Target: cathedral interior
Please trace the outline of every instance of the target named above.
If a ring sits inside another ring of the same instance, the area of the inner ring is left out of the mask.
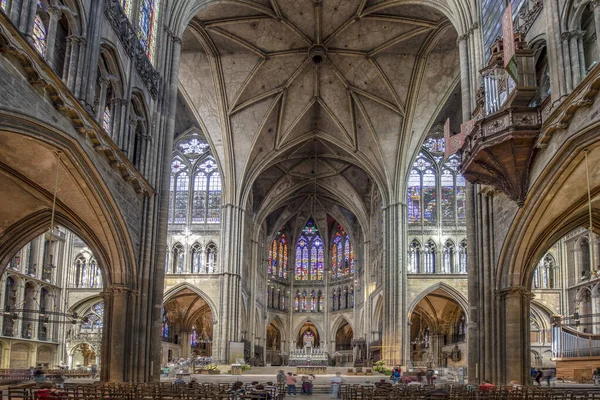
[[[314,365],[355,368],[381,362],[407,370],[434,367],[462,377],[468,382],[529,383],[531,368],[551,369],[560,377],[578,380],[600,365],[600,106],[600,0],[0,0],[0,369],[98,367],[101,381],[150,382],[160,380],[161,368],[178,360],[201,359],[226,366],[239,361],[253,366],[297,365],[310,357]]]

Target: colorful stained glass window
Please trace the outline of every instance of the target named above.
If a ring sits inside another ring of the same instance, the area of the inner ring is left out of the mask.
[[[445,141],[443,137],[441,138],[435,138],[429,137],[431,138],[426,139],[423,145],[428,151],[438,153],[443,153],[445,148]]]
[[[437,201],[436,184],[436,174],[432,169],[428,169],[424,171],[422,176],[423,210],[423,219],[425,223],[435,223],[437,220],[437,209],[436,205]]]
[[[7,8],[7,0],[2,0],[0,3],[0,7],[4,10],[8,9]]]
[[[324,311],[323,307],[324,297],[321,291],[319,291],[318,294],[318,300],[319,302],[318,307],[318,311],[320,312]]]
[[[105,132],[107,132],[110,136],[111,132],[111,125],[112,117],[110,108],[107,105],[104,110],[103,117],[102,125]]]
[[[160,4],[160,0],[141,0],[140,3],[139,13],[138,37],[149,59],[154,62],[156,42],[156,37],[158,30],[158,13]]]
[[[164,338],[168,338],[169,336],[169,326],[166,309],[163,306],[162,321],[162,335],[160,335]]]
[[[295,298],[295,303],[294,308],[296,311],[300,311],[300,304],[299,302],[300,294],[297,290]]]
[[[316,312],[317,310],[317,300],[315,295],[315,291],[313,290],[311,293],[311,300],[310,304],[311,312]]]
[[[198,344],[198,333],[195,327],[194,327],[191,334],[190,343],[192,347],[196,347]]]
[[[354,273],[354,254],[349,236],[345,232],[341,225],[338,225],[337,230],[332,242],[331,255],[332,253],[332,278],[338,278],[346,276]]]
[[[220,221],[221,192],[222,191],[221,180],[219,173],[214,173],[210,175],[208,191],[208,202],[207,223],[219,223]]]
[[[407,200],[408,208],[408,223],[411,224],[421,223],[421,187],[420,174],[418,170],[413,169],[410,175],[408,185],[408,196]]]
[[[455,207],[454,202],[455,198],[454,177],[453,173],[449,170],[442,170],[441,181],[441,203],[442,221],[445,223],[454,223],[455,215]]]
[[[132,7],[133,0],[120,0],[120,3],[125,13],[128,17],[131,17]]]
[[[301,311],[306,311],[307,309],[307,294],[305,290],[302,294],[301,301]]]
[[[47,38],[47,30],[45,25],[42,19],[38,13],[35,18],[34,22],[33,33],[33,44],[37,51],[44,57],[46,52]]]
[[[288,255],[288,247],[286,235],[284,232],[285,228],[283,226],[275,236],[271,244],[269,252],[269,258],[268,271],[269,275],[284,279],[288,278],[287,277]]]
[[[295,280],[323,280],[323,267],[324,255],[323,242],[314,221],[310,219],[304,229],[297,243],[296,250],[296,257]]]

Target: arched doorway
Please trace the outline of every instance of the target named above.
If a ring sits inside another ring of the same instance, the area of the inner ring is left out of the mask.
[[[283,361],[281,353],[282,353],[281,340],[281,332],[276,321],[272,321],[267,329],[267,340],[266,347],[267,345],[266,360],[267,364],[276,365],[282,365],[282,361]]]
[[[410,315],[410,362],[412,367],[420,368],[439,367],[466,367],[466,353],[467,349],[466,340],[466,314],[463,307],[454,295],[439,287],[421,298],[415,306]]]
[[[320,348],[320,339],[318,331],[315,325],[310,321],[306,321],[301,327],[298,333],[296,348],[304,348],[306,349],[311,348]]]
[[[353,353],[352,348],[353,330],[349,323],[344,319],[343,320],[336,331],[335,338],[335,352],[334,354],[336,362],[336,366],[353,366]]]
[[[211,363],[213,336],[213,312],[207,301],[190,287],[185,287],[172,294],[168,295],[163,307],[162,338],[162,364],[181,358],[187,358],[192,355],[203,363]]]

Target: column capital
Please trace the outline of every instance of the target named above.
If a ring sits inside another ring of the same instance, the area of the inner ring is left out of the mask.
[[[116,295],[124,295],[133,296],[137,295],[137,290],[134,290],[124,285],[113,285],[108,287],[107,287],[100,293],[102,297],[106,299],[108,296],[108,298],[113,297]]]
[[[535,296],[530,290],[523,286],[512,286],[510,287],[504,288],[497,291],[496,293],[499,297],[503,299],[509,297],[514,297],[518,296],[524,299],[532,300]]]
[[[595,9],[596,8],[600,6],[600,0],[591,0],[589,3],[591,8]]]
[[[460,35],[457,40],[457,44],[460,44],[460,42],[465,41],[468,39],[469,35],[468,31],[467,33]]]

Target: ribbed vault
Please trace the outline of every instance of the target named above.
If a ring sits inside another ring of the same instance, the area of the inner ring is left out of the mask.
[[[184,34],[180,76],[181,88],[201,122],[223,167],[226,201],[244,204],[248,201],[262,218],[302,197],[312,196],[348,209],[364,224],[369,213],[369,191],[374,184],[381,193],[383,202],[388,203],[397,195],[394,188],[410,157],[456,83],[458,74],[457,35],[446,15],[448,11],[412,2],[386,1],[299,0],[295,1],[240,1],[207,2],[199,8]]]

